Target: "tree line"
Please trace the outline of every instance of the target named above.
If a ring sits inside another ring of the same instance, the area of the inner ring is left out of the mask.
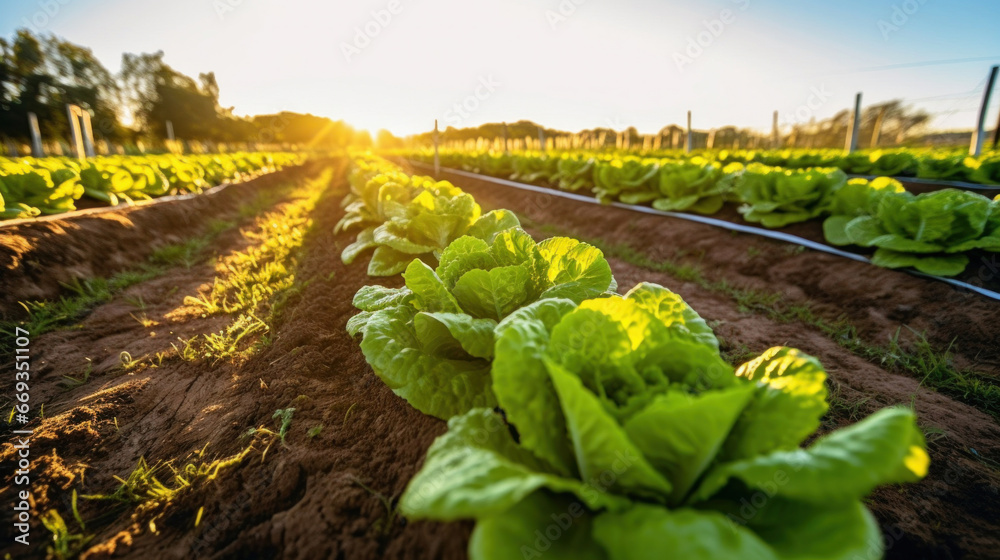
[[[36,113],[44,140],[69,138],[69,126],[65,105],[75,104],[90,112],[95,140],[121,144],[135,144],[141,141],[158,143],[167,137],[166,122],[171,121],[175,139],[208,142],[242,142],[308,145],[319,148],[372,144],[367,132],[356,130],[346,123],[312,115],[287,112],[249,117],[234,116],[233,107],[223,107],[219,101],[219,86],[214,72],[201,73],[195,79],[174,69],[164,61],[164,52],[133,54],[123,53],[120,72],[111,72],[95,57],[91,49],[70,42],[54,35],[40,36],[22,28],[10,39],[0,37],[0,139],[26,143],[30,140],[28,113]]]
[[[489,123],[474,127],[458,128],[450,126],[439,132],[440,142],[476,140],[480,138],[491,141],[505,137],[511,139],[538,138],[540,128],[546,139],[574,136],[588,139],[588,145],[602,142],[606,148],[622,144],[633,147],[648,145],[680,148],[686,140],[686,129],[677,125],[667,125],[655,134],[640,134],[636,128],[630,127],[620,131],[605,127],[583,130],[576,133],[546,128],[531,121],[522,120],[514,123]],[[863,107],[860,115],[858,148],[967,142],[967,134],[944,138],[928,133],[927,128],[931,116],[925,112],[905,105],[898,99]],[[843,148],[852,120],[852,111],[845,109],[826,119],[780,121],[779,144],[784,147],[815,148]],[[769,147],[772,142],[772,134],[733,126],[725,126],[712,130],[696,130],[692,132],[693,148]],[[434,132],[426,132],[412,136],[409,140],[420,145],[431,145]]]

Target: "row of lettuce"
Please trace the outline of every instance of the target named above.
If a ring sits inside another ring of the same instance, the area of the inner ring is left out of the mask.
[[[402,495],[399,508],[409,519],[477,520],[468,549],[473,560],[550,557],[571,559],[637,560],[656,557],[780,559],[882,557],[882,535],[862,500],[878,485],[918,481],[930,466],[922,435],[909,408],[890,408],[801,446],[818,428],[827,408],[826,374],[818,360],[792,348],[776,347],[735,369],[721,358],[718,340],[707,323],[676,294],[656,284],[640,283],[622,297],[604,255],[593,246],[563,236],[536,242],[507,209],[483,213],[472,197],[449,183],[406,174],[388,162],[369,155],[356,155],[341,230],[358,230],[357,241],[342,252],[347,264],[370,254],[369,273],[383,277],[402,272],[405,287],[364,286],[353,299],[359,311],[347,325],[379,379],[417,410],[448,421],[448,432],[432,443],[423,466]]]
[[[571,191],[591,193],[603,202],[617,201],[628,204],[648,204],[659,210],[711,214],[721,211],[726,203],[735,203],[744,220],[770,228],[780,228],[807,220],[822,219],[825,239],[833,245],[875,249],[871,262],[889,268],[912,268],[941,277],[961,274],[968,265],[970,251],[1000,251],[1000,195],[995,200],[966,190],[948,189],[914,195],[893,178],[849,178],[843,170],[827,167],[790,169],[757,163],[724,163],[697,157],[681,160],[605,155],[583,152],[513,154],[451,151],[440,154],[444,166]],[[405,154],[418,161],[431,161],[432,157],[423,151]]]
[[[0,159],[0,219],[26,218],[68,212],[76,209],[80,198],[87,198],[100,204],[116,205],[173,194],[200,193],[205,189],[250,174],[270,171],[289,165],[301,163],[303,155],[288,153],[233,153],[214,155],[177,155],[103,156],[82,160],[67,157]]]
[[[847,153],[838,149],[735,150],[706,151],[701,154],[724,164],[735,163],[761,163],[765,165],[796,169],[815,167],[833,167],[853,175],[880,176],[929,179],[928,180],[967,182],[988,185],[1000,185],[1000,153],[994,151],[978,157],[969,156],[966,150],[917,148],[913,149],[869,150]]]
[[[758,163],[769,166],[791,169],[802,169],[814,167],[829,167],[839,169],[851,175],[917,178],[938,181],[952,181],[990,185],[1000,185],[1000,152],[995,151],[976,157],[969,156],[966,151],[947,148],[910,148],[904,149],[855,151],[850,153],[834,149],[735,150],[700,150],[689,153],[678,150],[625,150],[590,152],[595,155],[624,156],[678,160],[700,159],[713,161],[723,166],[733,163],[747,164]]]

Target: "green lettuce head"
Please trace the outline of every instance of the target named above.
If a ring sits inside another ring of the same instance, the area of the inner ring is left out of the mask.
[[[23,218],[33,217],[42,214],[56,214],[75,210],[75,201],[81,197],[84,191],[76,174],[71,169],[58,169],[51,171],[47,169],[26,164],[11,162],[0,166],[0,194],[7,203],[0,202],[1,217],[6,218],[18,217]]]
[[[736,170],[742,169],[741,165],[737,164],[725,170],[697,156],[689,160],[661,164],[659,176],[659,190],[662,197],[653,201],[652,206],[657,209],[665,211],[691,211],[703,214],[714,214],[720,210],[731,188],[731,181],[724,181],[723,177]]]
[[[563,190],[574,191],[593,188],[593,168],[595,164],[595,158],[571,154],[562,154],[557,161],[557,172],[552,176],[551,180],[556,182],[559,189]]]
[[[943,276],[951,276],[961,273],[969,262],[968,257],[962,253],[972,250],[1000,251],[1000,205],[979,194],[953,189],[945,189],[915,196],[907,192],[886,194],[879,199],[877,209],[873,215],[863,215],[849,220],[839,219],[833,226],[825,227],[828,239],[837,244],[851,244],[877,248],[872,260],[874,264],[890,268],[913,267],[925,273]]]
[[[860,500],[878,485],[919,480],[929,467],[922,436],[909,409],[888,409],[850,427],[825,435],[804,449],[800,445],[813,434],[827,409],[824,371],[817,360],[790,348],[774,348],[734,370],[719,355],[717,340],[705,321],[675,294],[654,284],[640,284],[626,295],[588,300],[579,305],[565,299],[542,299],[506,317],[497,325],[492,384],[502,414],[481,407],[450,419],[448,432],[431,446],[423,468],[410,483],[400,503],[408,517],[447,520],[474,518],[478,521],[469,546],[473,560],[547,557],[556,559],[639,560],[658,558],[759,559],[850,558],[880,551],[880,532]]]
[[[638,204],[652,201],[660,196],[654,185],[660,167],[656,160],[626,157],[596,162],[593,169],[594,194],[601,202],[610,202],[616,199],[627,204]]]
[[[412,259],[420,257],[434,259],[453,240],[465,234],[481,218],[481,209],[472,196],[446,181],[436,181],[428,177],[410,176],[383,167],[384,172],[378,172],[379,167],[358,167],[351,176],[352,192],[345,200],[347,212],[334,231],[344,231],[357,226],[368,226],[357,234],[356,241],[344,249],[341,260],[348,265],[362,254],[374,248],[367,273],[372,276],[391,276],[402,272]]]
[[[524,231],[511,225],[517,223],[508,211],[486,214],[494,219],[471,228],[468,235],[455,240],[442,253],[436,270],[419,260],[411,261],[403,275],[407,286],[397,289],[369,285],[359,290],[353,304],[362,311],[347,323],[351,334],[363,334],[361,348],[373,370],[391,389],[423,413],[446,419],[475,407],[496,405],[489,373],[494,351],[494,331],[500,322],[523,307],[543,298],[566,298],[559,301],[578,302],[617,289],[608,264],[599,249],[569,238],[553,238],[537,243]]]
[[[735,182],[735,190],[744,204],[739,211],[747,221],[760,223],[767,228],[778,228],[817,217],[827,210],[831,195],[843,186],[848,180],[846,175],[842,170],[829,168],[793,169],[771,168],[756,163],[748,166]]]
[[[860,178],[851,179],[833,194],[830,201],[829,215],[824,222],[823,227],[826,240],[835,245],[848,245],[852,242],[846,233],[846,227],[851,221],[860,216],[872,216],[876,214],[882,198],[889,193],[901,193],[905,191],[901,183],[894,179],[887,177],[880,177],[872,180]]]
[[[512,161],[513,171],[510,175],[510,180],[521,181],[527,183],[533,183],[537,181],[550,181],[558,171],[558,165],[559,159],[538,155],[529,154],[525,155],[516,155],[512,156]]]

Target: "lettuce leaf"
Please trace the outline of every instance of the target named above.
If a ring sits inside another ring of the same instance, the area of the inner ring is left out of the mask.
[[[644,283],[625,295],[586,300],[576,307],[571,300],[540,300],[507,316],[496,326],[492,385],[504,416],[480,409],[450,420],[449,431],[431,447],[425,464],[403,495],[400,507],[412,518],[446,519],[475,518],[478,522],[469,558],[497,558],[545,553],[555,558],[651,559],[665,557],[809,559],[881,555],[878,527],[860,500],[879,484],[914,482],[927,474],[928,456],[912,410],[886,409],[852,426],[824,435],[806,449],[798,447],[815,431],[826,408],[825,374],[817,360],[796,350],[776,347],[734,371],[719,358],[717,341],[697,314],[666,288]]]
[[[545,301],[568,302],[570,306],[589,297],[598,296],[616,287],[608,265],[600,251],[589,245],[558,237],[538,244],[523,229],[511,228],[492,235],[492,224],[479,230],[491,241],[469,236],[458,238],[442,252],[436,270],[418,259],[411,260],[404,271],[405,292],[381,288],[364,287],[355,298],[355,306],[362,312],[348,322],[348,331],[363,336],[362,351],[375,372],[388,386],[422,412],[445,419],[475,407],[497,402],[491,389],[490,373],[495,341],[494,332],[505,318],[544,297]],[[567,473],[568,462],[556,462]],[[505,223],[502,215],[491,223]],[[392,251],[386,245],[375,251]],[[425,372],[431,379],[419,379]]]

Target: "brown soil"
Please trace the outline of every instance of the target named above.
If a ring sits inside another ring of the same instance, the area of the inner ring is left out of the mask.
[[[691,222],[554,197],[443,173],[440,178],[449,180],[475,196],[484,210],[507,208],[537,224],[552,226],[580,238],[627,245],[654,259],[668,258],[699,265],[713,281],[723,279],[739,287],[781,292],[786,303],[809,303],[829,321],[845,315],[868,343],[885,343],[903,325],[925,332],[933,343],[946,346],[955,338],[955,361],[990,376],[1000,376],[1000,348],[996,326],[1000,321],[1000,303],[943,284],[813,251],[791,251],[789,245]],[[931,428],[929,449],[932,462],[930,475],[919,484],[879,489],[868,502],[885,530],[889,558],[990,558],[1000,549],[1000,426],[992,416],[921,386],[920,380],[888,371],[853,354],[817,329],[800,323],[781,323],[755,313],[742,312],[729,296],[612,258],[610,262],[622,293],[641,281],[657,282],[677,292],[707,320],[720,322],[716,330],[730,349],[744,345],[755,354],[773,346],[788,345],[819,357],[839,390],[838,406],[827,417],[825,430],[848,424],[884,406],[913,403],[925,430]],[[528,229],[538,239],[552,235]]]
[[[182,269],[134,287],[89,315],[75,330],[51,332],[33,340],[32,402],[46,402],[44,422],[32,421],[32,553],[4,538],[5,551],[19,557],[43,557],[49,534],[38,521],[39,514],[55,507],[75,532],[70,505],[71,489],[82,495],[112,492],[143,456],[150,463],[173,460],[176,467],[207,444],[206,457],[230,458],[250,443],[240,437],[254,427],[278,428],[272,416],[277,409],[296,408],[285,446],[275,441],[263,457],[263,442],[238,465],[222,472],[216,481],[189,488],[167,507],[137,512],[134,506],[113,511],[108,502],[80,499],[80,512],[96,536],[84,557],[173,558],[463,558],[471,524],[406,523],[383,505],[378,494],[388,498],[390,510],[421,462],[429,444],[446,429],[444,423],[416,412],[381,383],[367,366],[356,342],[345,331],[346,320],[354,313],[351,298],[360,287],[371,282],[362,266],[344,267],[338,256],[352,236],[331,233],[342,212],[338,205],[346,190],[344,163],[339,162],[336,178],[313,213],[314,225],[302,249],[295,282],[302,289],[290,297],[271,330],[272,343],[242,364],[187,362],[173,356],[150,368],[157,352],[169,351],[177,338],[218,331],[233,319],[225,316],[203,317],[183,305],[184,296],[197,294],[216,274],[209,264]],[[60,386],[63,375],[81,375],[89,358],[94,365],[88,383],[69,391]],[[146,329],[130,316],[138,312],[125,298],[140,296],[146,303],[146,316],[160,324]],[[240,236],[223,237],[212,249],[221,256],[247,246]],[[124,350],[143,365],[126,371],[121,367],[119,353]],[[13,497],[9,472],[4,475],[0,501],[8,504]],[[0,463],[10,464],[14,452],[9,442],[0,449]],[[172,224],[164,218],[163,228],[187,229],[188,218]],[[307,430],[322,424],[320,435],[309,439]],[[204,511],[198,528],[193,526],[200,507]],[[158,535],[147,525],[153,518]]]

